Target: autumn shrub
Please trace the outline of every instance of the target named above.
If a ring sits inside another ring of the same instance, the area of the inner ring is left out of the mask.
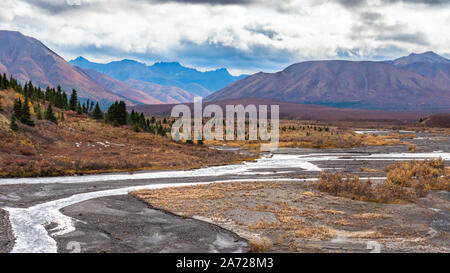
[[[387,166],[386,168],[387,174],[387,183],[391,184],[415,189],[419,196],[424,196],[430,190],[445,190],[450,191],[450,177],[445,172],[445,163],[443,159],[439,158],[440,159],[435,159],[419,161],[414,160],[395,163]]]
[[[413,145],[409,145],[408,148],[409,151],[413,153],[415,153],[417,149],[417,147],[414,143]]]
[[[267,252],[271,250],[273,246],[273,242],[268,238],[266,237],[262,237],[264,238],[258,239],[250,240],[248,246],[248,250],[250,253]]]
[[[368,180],[361,180],[359,177],[350,175],[344,176],[340,173],[328,173],[322,172],[319,176],[317,187],[320,191],[326,192],[332,195],[363,201],[370,201],[387,203],[407,201],[413,201],[416,197],[415,193],[398,185],[394,185],[382,182],[382,183],[375,184]]]

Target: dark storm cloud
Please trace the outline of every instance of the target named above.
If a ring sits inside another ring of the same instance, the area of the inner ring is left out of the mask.
[[[279,33],[267,26],[259,25],[248,25],[244,27],[246,28],[245,29],[253,33],[261,34],[273,40],[283,40],[279,37]]]
[[[189,4],[200,4],[221,5],[248,5],[258,3],[258,0],[139,0],[141,1],[153,3],[160,3],[173,2]]]
[[[430,6],[436,6],[450,3],[450,0],[381,0],[381,5],[386,5],[398,3],[417,4],[424,4]],[[330,0],[337,2],[343,6],[347,8],[353,8],[364,7],[369,5],[367,0]]]
[[[376,22],[382,19],[382,14],[374,12],[363,12],[359,14],[359,19],[367,25],[372,25]]]
[[[60,0],[62,1],[48,0],[35,0],[31,2],[28,3],[51,15],[56,15],[69,12],[80,10],[88,10],[93,8],[96,4],[94,3],[85,3],[75,4],[76,0],[75,2],[74,0],[72,5],[71,1]]]
[[[56,13],[60,13],[68,10],[72,10],[78,7],[75,5],[68,5],[67,2],[63,1],[56,2],[52,1],[38,0],[32,2],[33,6],[37,7],[48,12],[56,14]]]
[[[375,49],[367,56],[363,49],[359,48],[348,48],[340,47],[336,49],[336,54],[339,59],[356,60],[367,60],[369,59],[375,61],[382,61],[391,60],[410,53],[410,51],[391,44],[386,44],[388,45],[381,46]]]
[[[402,33],[394,34],[396,33],[388,34],[381,34],[376,37],[376,40],[381,41],[396,41],[409,43],[427,46],[430,45],[427,38],[426,34],[421,32],[418,32],[414,33]]]
[[[430,44],[427,36],[425,33],[417,31],[410,31],[406,25],[400,24],[387,24],[384,19],[386,18],[380,13],[370,12],[355,13],[358,18],[352,28],[352,33],[351,38],[355,40],[372,39],[379,41],[383,41],[400,42],[426,46]]]
[[[182,62],[188,64],[194,64],[203,67],[226,67],[244,70],[257,71],[274,71],[279,70],[298,60],[295,53],[287,50],[277,49],[267,45],[251,45],[248,49],[244,50],[219,43],[207,43],[197,44],[190,41],[183,41],[183,46],[180,50],[176,52],[176,58],[182,59]]]

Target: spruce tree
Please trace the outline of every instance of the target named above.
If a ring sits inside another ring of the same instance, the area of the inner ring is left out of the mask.
[[[16,118],[20,118],[22,114],[22,104],[20,99],[16,99],[14,102],[13,111],[13,115],[17,116],[16,117]]]
[[[45,119],[51,121],[55,123],[57,123],[57,119],[55,115],[54,114],[52,107],[52,106],[50,103],[49,105],[45,112]]]
[[[16,116],[13,114],[11,118],[10,125],[11,130],[16,131],[20,130],[19,129],[18,125],[16,121]]]
[[[104,115],[99,106],[98,101],[95,106],[95,108],[93,112],[93,118],[97,120],[103,119],[104,117]]]
[[[83,114],[83,108],[82,108],[80,103],[78,102],[76,110],[77,114],[81,114],[79,115]]]
[[[108,109],[107,114],[107,119],[106,117],[107,122],[111,123],[115,126],[118,125],[117,120],[117,113],[118,103],[116,100],[115,103],[111,105]]]
[[[35,125],[33,120],[31,118],[30,110],[28,100],[28,98],[25,98],[20,119],[21,122],[25,124],[30,126],[34,126]],[[31,85],[31,82],[30,83]]]
[[[77,91],[74,89],[73,88],[69,103],[69,108],[74,111],[77,111],[78,102]]]
[[[166,133],[163,127],[161,126],[163,125],[159,125],[158,130],[158,132],[157,132],[159,135],[164,136],[166,135]]]
[[[43,119],[42,114],[40,109],[40,105],[38,108],[37,114],[37,118],[38,120],[42,120]]]
[[[63,92],[63,96],[62,94],[63,100],[63,109],[67,110],[69,109],[67,96],[66,92]]]
[[[118,114],[117,118],[117,122],[121,125],[123,125],[127,124],[127,117],[126,106],[124,101],[120,101],[118,105],[117,114]]]
[[[136,123],[133,128],[134,131],[136,132],[140,132],[141,130],[137,123]]]
[[[34,106],[34,110],[37,116],[38,121],[39,120],[42,120],[42,115],[40,107],[40,104],[35,104]]]

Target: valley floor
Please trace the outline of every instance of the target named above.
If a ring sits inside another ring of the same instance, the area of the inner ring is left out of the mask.
[[[144,191],[134,193],[139,199],[143,199],[154,208],[159,208],[187,217],[213,223],[230,230],[250,241],[250,249],[254,251],[273,252],[369,252],[374,245],[379,246],[382,252],[450,252],[450,216],[448,212],[450,205],[450,193],[445,191],[433,192],[416,203],[406,204],[386,204],[358,201],[328,195],[314,189],[313,182],[276,182],[232,183],[159,190],[155,193]]]
[[[406,145],[382,146],[342,149],[300,149],[284,148],[275,153],[252,162],[184,171],[161,171],[61,177],[6,179],[0,179],[0,207],[5,211],[10,224],[0,231],[0,251],[27,252],[68,252],[76,250],[83,252],[218,252],[246,251],[248,247],[255,248],[261,238],[268,237],[273,245],[269,251],[324,251],[369,252],[368,246],[385,251],[449,252],[450,213],[448,192],[434,191],[416,202],[407,204],[385,204],[362,202],[332,196],[316,191],[313,185],[320,171],[340,171],[357,174],[361,177],[385,177],[384,166],[399,160],[443,157],[447,165],[450,159],[449,136],[424,133],[419,133],[410,141],[418,147],[416,153],[411,153]],[[150,207],[127,194],[141,190],[149,190],[156,194],[149,202]],[[204,191],[188,192],[200,186]],[[277,224],[286,229],[273,229]],[[208,212],[217,211],[216,218]],[[215,182],[223,182],[219,184],[206,185]],[[13,234],[13,241],[8,234]],[[287,231],[280,234],[279,230]]]

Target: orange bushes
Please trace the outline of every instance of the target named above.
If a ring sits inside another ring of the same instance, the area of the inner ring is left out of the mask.
[[[319,179],[317,184],[317,188],[322,191],[330,194],[336,196],[344,197],[356,200],[380,202],[386,203],[410,201],[414,200],[416,196],[415,193],[408,190],[400,186],[384,183],[380,183],[375,185],[369,180],[365,181],[356,176],[351,176],[349,175],[345,177],[339,173],[324,173],[324,172],[319,175]]]
[[[273,246],[273,242],[268,238],[266,237],[262,237],[264,238],[258,239],[250,240],[248,246],[248,250],[250,253],[267,252],[271,250]]]
[[[339,173],[321,173],[317,184],[317,188],[332,195],[365,201],[387,202],[408,201],[412,201],[417,198],[425,196],[430,190],[445,190],[450,191],[450,176],[445,172],[444,160],[440,159],[432,159],[433,160],[399,162],[387,166],[387,180],[374,185],[370,180],[366,181],[361,180],[356,176],[351,176],[347,175],[346,177]]]
[[[418,192],[420,196],[424,196],[428,191],[433,189],[438,190],[445,190],[450,191],[450,177],[445,172],[445,162],[441,159],[430,159],[432,160],[399,162],[394,164],[389,165],[386,167],[387,175],[387,182],[392,185],[396,185],[413,188]]]

